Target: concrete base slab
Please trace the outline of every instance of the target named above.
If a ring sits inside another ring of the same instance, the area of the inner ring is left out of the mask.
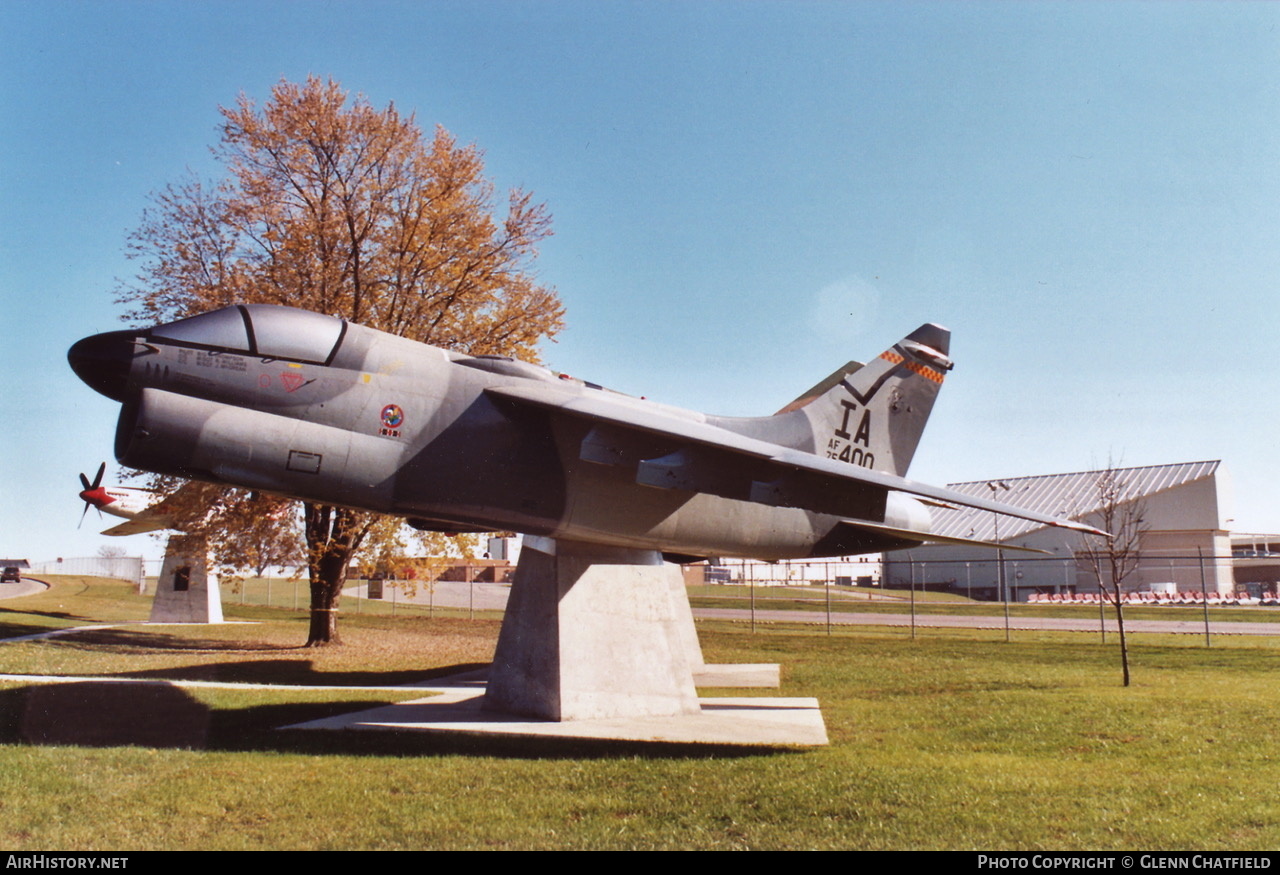
[[[291,729],[428,731],[454,734],[566,738],[750,746],[822,746],[828,744],[825,726],[816,698],[702,698],[700,713],[667,716],[582,719],[561,722],[537,720],[481,709],[485,682],[448,679],[448,686],[424,688],[440,692],[438,696],[285,727]]]

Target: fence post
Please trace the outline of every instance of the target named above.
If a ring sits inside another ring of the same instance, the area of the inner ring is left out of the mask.
[[[1211,647],[1209,616],[1209,607],[1207,599],[1207,594],[1206,581],[1204,569],[1204,559],[1202,549],[1197,545],[1197,550],[1201,583],[1205,633],[1206,647]]]
[[[908,552],[910,592],[910,636],[913,641],[916,637],[916,615],[915,592],[914,565],[914,560]]]
[[[825,584],[826,606],[826,627],[827,635],[831,636],[831,607],[830,576],[828,572],[826,576]]]

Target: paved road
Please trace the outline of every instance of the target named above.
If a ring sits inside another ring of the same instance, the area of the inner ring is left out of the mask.
[[[45,582],[32,578],[25,577],[18,583],[6,583],[0,584],[0,599],[6,599],[35,594],[43,591],[49,588]]]

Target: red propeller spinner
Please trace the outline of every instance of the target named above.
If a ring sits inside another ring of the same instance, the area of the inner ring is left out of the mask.
[[[105,461],[100,466],[92,482],[81,472],[79,476],[84,489],[78,495],[85,503],[80,520],[80,526],[90,506],[95,507],[101,516],[101,508],[114,501],[100,484],[105,472]]]

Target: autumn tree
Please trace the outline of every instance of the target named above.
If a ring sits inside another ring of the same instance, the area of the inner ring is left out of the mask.
[[[475,354],[504,354],[536,361],[538,343],[561,330],[563,310],[555,291],[539,283],[532,271],[537,245],[551,234],[550,215],[527,191],[511,190],[502,216],[496,213],[494,186],[483,176],[483,155],[475,145],[461,146],[440,126],[428,142],[413,116],[402,116],[393,105],[377,110],[363,95],[352,99],[337,83],[310,76],[304,84],[281,81],[261,107],[243,94],[233,107],[222,107],[221,138],[212,151],[227,175],[213,182],[189,177],[157,193],[129,242],[129,254],[142,264],[138,275],[119,289],[118,300],[127,306],[126,320],[143,325],[185,317],[233,303],[283,304],[333,315],[427,343]],[[307,501],[302,513],[309,564],[312,618],[308,645],[337,642],[336,611],[350,561],[360,548],[395,527],[375,515]]]
[[[1093,537],[1093,543],[1077,554],[1098,585],[1100,596],[1114,608],[1117,621],[1124,687],[1130,686],[1130,670],[1123,607],[1123,583],[1138,569],[1141,559],[1140,542],[1147,527],[1145,520],[1146,507],[1144,501],[1130,494],[1121,469],[1109,464],[1107,468],[1096,473],[1093,500],[1095,504],[1093,513],[1097,527],[1111,534],[1110,538]]]
[[[188,483],[177,477],[153,476],[149,481],[152,489],[165,497],[154,507],[171,521],[171,527],[187,536],[203,538],[210,548],[212,561],[218,566],[222,579],[243,577],[245,570],[261,578],[270,567],[303,565],[305,556],[293,501],[276,496],[204,483]]]
[[[229,498],[224,497],[208,525],[214,535],[211,539],[215,560],[226,572],[250,571],[256,577],[264,577],[268,569],[302,565],[305,555],[302,539],[294,512],[294,502],[267,494],[251,493],[247,495],[237,494]]]

